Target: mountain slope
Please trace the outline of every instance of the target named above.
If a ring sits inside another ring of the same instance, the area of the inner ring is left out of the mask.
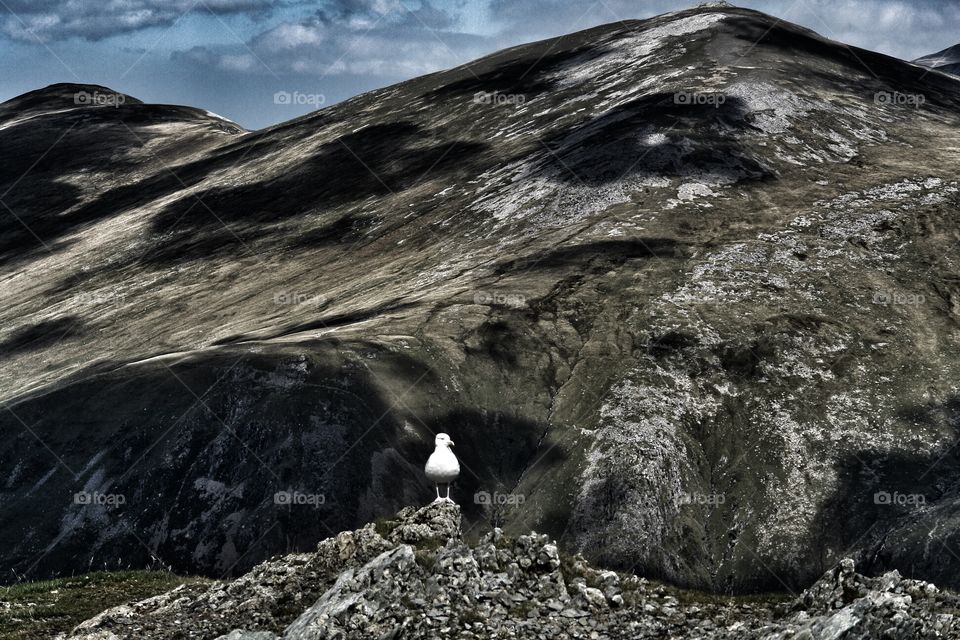
[[[943,50],[934,54],[922,57],[914,61],[917,65],[918,64],[956,75],[960,74],[960,44]]]
[[[6,151],[0,159],[0,193],[5,206],[0,228],[0,254],[8,265],[15,266],[46,255],[59,254],[60,245],[80,228],[108,217],[116,211],[97,202],[100,194],[126,184],[135,192],[138,181],[168,165],[184,161],[207,150],[244,131],[234,123],[204,111],[187,107],[145,104],[134,98],[97,85],[59,84],[25,94],[0,105],[0,143]]]
[[[242,571],[275,551],[308,548],[320,538],[431,497],[421,469],[436,431],[451,433],[464,469],[454,493],[471,523],[496,522],[510,531],[542,529],[599,563],[715,590],[747,590],[808,584],[846,553],[870,570],[898,568],[906,574],[957,585],[957,531],[958,319],[958,83],[881,55],[844,46],[754,11],[704,7],[638,22],[619,23],[504,51],[462,67],[388,87],[263,131],[244,133],[208,115],[168,115],[162,125],[136,104],[79,114],[42,113],[0,134],[24,148],[14,167],[0,171],[9,206],[43,239],[44,246],[4,218],[18,242],[3,246],[0,435],[0,564],[11,576],[38,576],[102,565],[171,564],[176,570],[220,574]],[[19,178],[50,136],[64,132],[100,147],[66,165],[58,154]],[[46,196],[51,185],[72,185],[68,195]]]

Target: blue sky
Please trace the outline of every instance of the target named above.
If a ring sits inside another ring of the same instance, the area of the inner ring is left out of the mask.
[[[186,104],[211,110],[253,129],[295,117],[323,103],[330,104],[372,88],[456,65],[501,48],[619,20],[645,17],[698,4],[665,0],[191,0],[0,0],[0,101],[54,82],[99,83],[150,102]],[[803,25],[831,38],[908,59],[939,50],[960,42],[960,3],[956,0],[744,0],[738,3]],[[276,104],[276,92],[291,94],[290,104]]]

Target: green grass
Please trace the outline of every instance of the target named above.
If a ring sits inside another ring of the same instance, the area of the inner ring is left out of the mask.
[[[201,584],[209,581],[201,578],[187,578],[160,571],[119,571],[115,572],[97,572],[74,577],[0,587],[0,640],[49,640],[61,632],[68,632],[79,623],[111,607],[140,600],[166,592],[182,584]]]
[[[375,519],[374,524],[375,530],[381,537],[386,538],[398,526],[399,522],[385,517]]]
[[[437,555],[435,551],[433,551],[422,549],[417,549],[415,552],[415,560],[418,565],[428,571],[432,571],[437,562]]]

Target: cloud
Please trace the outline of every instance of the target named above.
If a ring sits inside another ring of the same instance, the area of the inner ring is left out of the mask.
[[[437,7],[426,0],[413,10],[397,0],[340,0],[298,21],[284,22],[265,30],[248,41],[242,49],[230,47],[198,47],[174,54],[174,60],[184,60],[226,71],[252,71],[277,75],[286,73],[320,76],[353,75],[370,75],[388,78],[406,78],[457,65],[490,51],[495,45],[485,37],[456,30],[458,18],[455,13]]]
[[[594,3],[571,0],[347,0],[4,0],[7,16],[0,10],[0,31],[12,39],[27,42],[64,40],[74,38],[92,41],[157,26],[168,26],[187,13],[269,15],[284,7],[319,6],[312,15],[273,26],[248,42],[255,54],[212,50],[209,55],[225,57],[214,66],[235,65],[235,56],[260,57],[270,66],[271,51],[301,47],[299,59],[283,56],[273,62],[280,68],[332,65],[353,39],[362,35],[360,51],[376,46],[403,46],[394,56],[384,51],[381,61],[347,60],[345,67],[437,69],[468,60],[456,47],[467,46],[466,55],[492,50],[475,45],[482,39],[501,47],[558,35],[599,24],[646,17],[695,5],[698,0],[606,0]],[[960,4],[954,0],[741,0],[737,3],[802,24],[829,37],[906,58],[927,54],[932,42],[939,48],[955,43]],[[461,10],[485,14],[482,35],[459,27]],[[394,59],[400,54],[413,56],[407,64]],[[289,37],[292,47],[280,47],[277,42]],[[195,52],[179,57],[190,61],[197,57]],[[330,59],[330,51],[338,46],[342,48]],[[421,42],[423,51],[416,50],[414,43]],[[248,65],[250,69],[264,68],[260,65]],[[200,40],[196,46],[209,46]]]
[[[0,20],[0,30],[11,39],[27,42],[65,40],[74,37],[92,41],[157,26],[170,26],[185,14],[211,12],[218,15],[235,13],[262,14],[281,4],[271,0],[101,0],[93,1],[71,0],[4,0],[5,15]]]
[[[784,1],[781,16],[788,20],[801,23],[832,39],[909,60],[931,52],[930,47],[941,48],[960,40],[957,27],[960,22],[960,4],[952,1],[932,0],[808,0],[791,8]],[[755,2],[757,8],[762,10],[761,5],[770,3]]]

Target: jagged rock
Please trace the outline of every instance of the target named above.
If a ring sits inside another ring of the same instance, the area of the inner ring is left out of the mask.
[[[940,590],[930,583],[903,578],[897,571],[888,572],[878,577],[870,578],[857,574],[853,560],[845,557],[834,569],[827,572],[796,601],[795,608],[804,610],[784,631],[768,636],[769,640],[796,638],[860,640],[915,638],[945,638],[960,637],[960,620],[954,615],[960,599],[952,595],[945,598],[946,603],[937,599]],[[952,613],[946,614],[935,611],[938,606]]]
[[[200,592],[179,589],[143,602],[112,609],[78,626],[65,640],[159,640],[180,632],[183,637],[206,640],[339,640],[399,638],[426,640],[450,636],[476,639],[613,638],[650,639],[668,636],[685,640],[864,640],[878,638],[905,640],[949,639],[960,633],[960,619],[955,615],[960,599],[925,582],[904,579],[894,571],[872,579],[856,573],[852,560],[843,560],[794,601],[785,615],[775,604],[723,602],[713,596],[698,604],[694,593],[678,599],[669,588],[632,576],[594,569],[581,558],[565,563],[552,540],[534,531],[511,541],[495,530],[471,547],[460,538],[461,512],[453,506],[433,504],[420,509],[406,508],[388,522],[392,536],[382,537],[369,526],[321,541],[315,553],[275,558],[233,582],[214,585]],[[280,607],[281,593],[300,593]],[[399,541],[414,536],[416,544]]]
[[[460,507],[453,503],[438,501],[420,509],[408,507],[396,514],[399,522],[389,533],[387,537],[390,541],[417,544],[433,540],[444,540],[459,537],[460,533]]]
[[[335,630],[338,625],[350,629],[362,629],[378,611],[400,593],[412,593],[422,589],[422,581],[411,579],[411,570],[416,564],[413,547],[402,545],[394,549],[385,552],[362,567],[341,574],[334,586],[287,628],[283,635],[286,640],[318,640],[339,637]]]

